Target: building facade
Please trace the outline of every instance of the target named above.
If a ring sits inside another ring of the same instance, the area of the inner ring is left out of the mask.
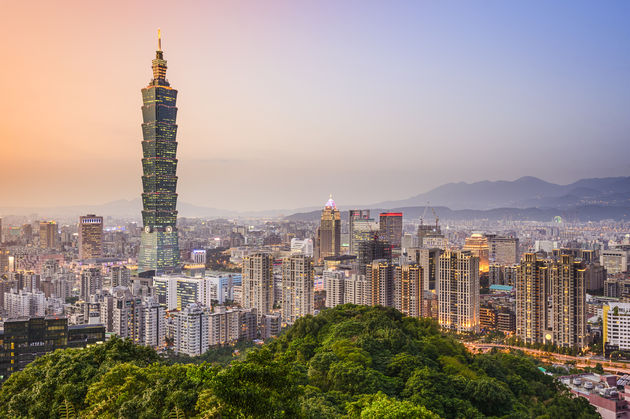
[[[143,141],[142,177],[143,189],[142,197],[143,205],[142,215],[143,225],[138,261],[138,274],[143,275],[159,274],[177,271],[179,267],[179,252],[177,227],[176,192],[177,178],[176,174],[177,164],[176,154],[177,148],[176,134],[177,130],[176,119],[177,113],[176,100],[178,91],[172,88],[166,78],[167,63],[164,59],[160,38],[156,57],[152,62],[153,78],[147,87],[142,89]]]
[[[446,251],[439,257],[439,277],[437,289],[438,299],[439,323],[444,328],[460,332],[479,332],[479,309],[480,305],[479,294],[479,259],[470,252]]]

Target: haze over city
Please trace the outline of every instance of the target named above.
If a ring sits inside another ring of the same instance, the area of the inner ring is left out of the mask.
[[[152,7],[129,2],[63,2],[65,6],[43,1],[4,4],[0,51],[3,58],[0,139],[0,174],[3,206],[45,206],[91,204],[138,197],[141,190],[140,88],[151,78],[149,63],[157,46],[156,29],[161,27],[169,81],[178,88],[178,190],[180,202],[238,210],[256,210],[321,206],[332,192],[340,205],[402,199],[451,181],[511,180],[528,175],[559,183],[570,183],[582,177],[628,176],[630,82],[628,3],[612,2],[590,7],[590,2],[544,3],[485,2],[483,9],[472,3],[430,2],[207,2],[155,2]]]

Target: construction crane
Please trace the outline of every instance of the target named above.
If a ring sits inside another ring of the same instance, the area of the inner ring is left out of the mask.
[[[437,233],[439,226],[439,218],[435,211],[433,207],[431,207],[432,212],[435,217],[435,230]],[[426,208],[425,209],[426,211]]]
[[[420,218],[420,225],[423,225],[424,220],[426,216],[428,208],[429,208],[429,202],[427,202],[427,204],[425,206],[424,211],[421,217]]]

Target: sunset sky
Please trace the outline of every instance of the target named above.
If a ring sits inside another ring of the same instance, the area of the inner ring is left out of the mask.
[[[0,22],[0,207],[93,204],[138,197],[141,192],[141,89],[149,82],[157,41],[156,29],[161,28],[169,82],[178,90],[179,200],[187,203],[238,210],[251,210],[322,205],[332,192],[339,206],[406,198],[447,182],[509,179],[530,175],[565,184],[582,177],[630,176],[630,2],[458,1],[265,1],[150,1],[3,1]]]

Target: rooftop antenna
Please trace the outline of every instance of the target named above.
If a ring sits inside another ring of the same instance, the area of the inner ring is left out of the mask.
[[[162,50],[161,45],[161,31],[158,27],[158,50],[160,51]]]

